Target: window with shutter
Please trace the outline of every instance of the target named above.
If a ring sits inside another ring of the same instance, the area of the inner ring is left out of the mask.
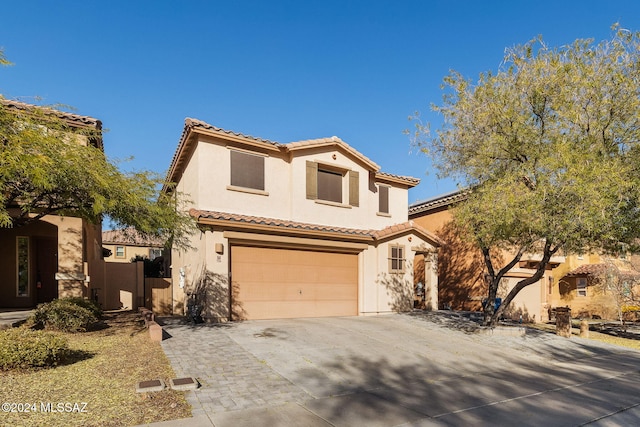
[[[317,199],[339,203],[342,203],[342,183],[343,175],[338,172],[318,168],[317,175]]]
[[[348,205],[356,207],[359,206],[359,172],[356,171],[311,161],[306,161],[306,198],[312,200],[324,201],[341,204],[346,207]]]

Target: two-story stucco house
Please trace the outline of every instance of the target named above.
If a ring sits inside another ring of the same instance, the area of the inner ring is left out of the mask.
[[[364,315],[406,310],[413,307],[414,283],[425,290],[427,306],[437,308],[437,282],[435,252],[441,241],[438,237],[408,220],[408,189],[418,184],[418,179],[381,172],[378,165],[336,137],[302,141],[284,144],[221,129],[198,120],[186,119],[184,129],[168,173],[167,182],[174,183],[179,205],[196,219],[199,231],[192,236],[189,250],[172,250],[172,274],[174,282],[174,304],[177,312],[187,304],[185,294],[202,287],[206,288],[204,317],[210,320],[227,320]],[[174,191],[173,187],[166,186],[165,191]]]
[[[101,225],[68,213],[63,216],[54,214],[46,215],[24,226],[0,229],[0,308],[31,308],[41,303],[68,296],[85,297],[92,297],[96,295],[96,290],[104,288],[104,263],[101,242]],[[39,108],[43,116],[43,126],[46,126],[48,115],[63,121],[69,126],[69,135],[78,130],[91,129],[96,131],[94,137],[88,138],[80,133],[74,134],[73,139],[79,144],[85,146],[90,144],[101,149],[103,145],[101,134],[102,122],[94,118],[36,106],[0,97],[0,102],[6,110],[13,113],[17,122],[21,121],[21,116],[31,114],[34,108]],[[19,203],[6,206],[12,216],[18,216],[22,214]]]

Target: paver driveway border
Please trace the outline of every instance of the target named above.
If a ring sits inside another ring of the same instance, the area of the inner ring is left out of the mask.
[[[473,333],[474,325],[452,313],[419,313],[364,317],[253,321],[213,325],[186,325],[174,320],[166,322],[165,329],[171,337],[161,343],[177,376],[194,376],[202,383],[201,388],[186,395],[193,408],[193,420],[159,423],[164,426],[183,425],[248,426],[308,425],[313,426],[374,426],[515,425],[530,426],[631,425],[640,420],[640,352],[580,338],[567,339],[531,329],[523,336]]]

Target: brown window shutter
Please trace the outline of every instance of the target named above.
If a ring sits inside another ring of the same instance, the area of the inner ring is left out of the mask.
[[[354,170],[348,172],[349,178],[349,205],[354,206],[359,206],[359,172]]]
[[[306,161],[306,198],[313,200],[317,199],[317,163],[310,161]]]
[[[379,207],[378,212],[388,214],[389,212],[389,187],[384,186],[380,186],[378,187],[379,197]]]

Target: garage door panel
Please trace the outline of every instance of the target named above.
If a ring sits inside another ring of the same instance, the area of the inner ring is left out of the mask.
[[[274,319],[283,318],[283,313],[287,313],[290,318],[319,317],[327,317],[316,314],[330,310],[334,312],[343,314],[332,314],[332,316],[353,316],[353,308],[351,303],[342,301],[327,301],[322,303],[318,303],[302,305],[292,301],[288,302],[276,302],[278,303],[270,302],[252,303],[250,314],[252,319]]]
[[[232,273],[235,301],[241,308],[245,318],[256,319],[357,315],[357,255],[287,249],[264,248],[243,246],[231,246]]]

